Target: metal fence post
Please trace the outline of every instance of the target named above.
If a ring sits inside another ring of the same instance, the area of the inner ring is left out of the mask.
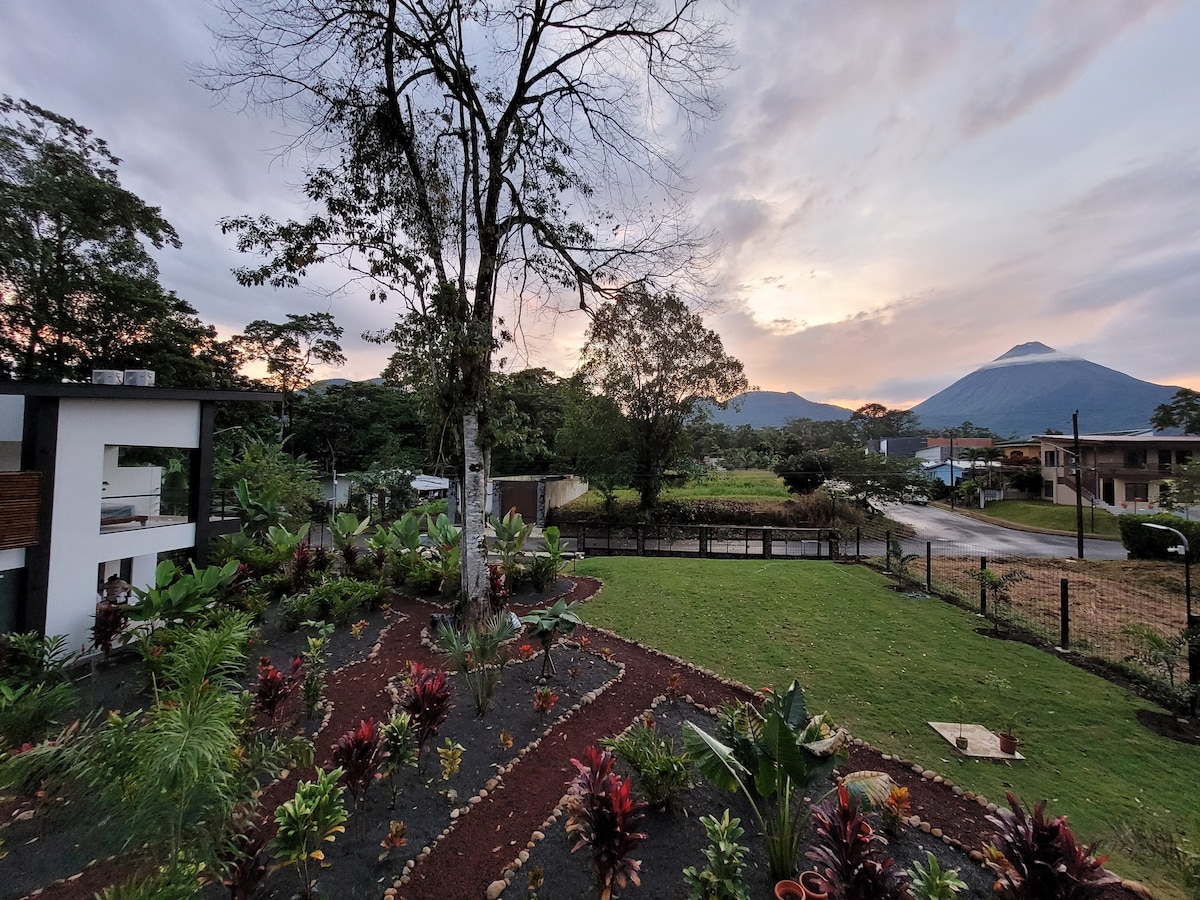
[[[772,530],[765,527],[762,531],[762,555],[764,559],[772,559],[772,545],[773,537]]]
[[[1066,578],[1060,578],[1060,647],[1065,650],[1069,648],[1070,633],[1069,618],[1069,580]]]
[[[856,550],[856,562],[861,559],[861,526],[856,526],[855,532]]]
[[[885,570],[891,571],[891,531],[887,530],[885,533]]]
[[[926,541],[926,591],[932,594],[932,541]]]
[[[980,580],[980,615],[987,616],[987,590],[986,583],[982,577]],[[980,556],[980,573],[987,571],[987,556]]]

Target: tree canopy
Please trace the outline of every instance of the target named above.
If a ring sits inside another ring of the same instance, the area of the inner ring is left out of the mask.
[[[157,266],[142,241],[157,248],[181,245],[177,234],[160,212],[120,185],[117,170],[120,160],[86,127],[27,101],[0,97],[0,252],[0,377],[34,381],[87,380],[92,368],[150,367],[167,371],[175,364],[194,370],[187,377],[201,377],[206,362],[220,369],[227,362],[212,330],[199,323],[191,306],[160,287]],[[197,365],[185,362],[198,345],[202,359]]]
[[[643,507],[654,506],[663,485],[664,472],[676,463],[684,447],[685,426],[703,400],[712,400],[720,407],[749,388],[741,362],[725,353],[719,334],[705,327],[702,319],[674,294],[653,294],[640,286],[627,289],[597,309],[587,331],[579,371],[593,388],[613,401],[627,418],[632,438],[632,485],[638,490]]]
[[[1184,434],[1200,434],[1200,392],[1185,388],[1180,388],[1168,403],[1158,405],[1150,422],[1156,430],[1164,430],[1172,428],[1181,428]]]

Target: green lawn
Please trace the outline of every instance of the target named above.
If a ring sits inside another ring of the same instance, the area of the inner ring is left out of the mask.
[[[1021,525],[1065,531],[1074,533],[1077,527],[1075,506],[1055,505],[1047,501],[1029,500],[1005,500],[988,503],[983,513],[988,516]],[[1117,518],[1105,510],[1094,509],[1094,528],[1093,523],[1093,510],[1085,504],[1084,511],[1084,533],[1118,538],[1120,534]]]
[[[795,676],[806,689],[812,711],[828,710],[838,722],[882,750],[912,758],[999,802],[1007,786],[1026,801],[1049,799],[1049,812],[1067,814],[1084,838],[1107,838],[1122,826],[1180,833],[1200,851],[1200,747],[1167,741],[1139,726],[1134,713],[1150,705],[1109,683],[1028,646],[977,635],[978,617],[940,601],[907,598],[885,588],[886,578],[866,568],[822,562],[682,560],[615,558],[580,562],[578,572],[603,579],[604,591],[583,610],[587,620],[750,685],[783,687]],[[994,673],[1013,685],[1006,703],[1018,711],[1018,731],[1027,761],[1012,766],[962,759],[924,723],[957,719],[950,697],[965,699],[973,721],[996,726],[1000,700],[984,679]],[[1137,859],[1115,850],[1111,865],[1126,876],[1146,882],[1159,897],[1184,897],[1158,860]]]
[[[714,472],[697,481],[692,481],[682,486],[667,486],[663,491],[660,498],[662,502],[719,499],[747,501],[760,500],[783,500],[793,496],[789,494],[781,478],[767,470],[740,470],[727,472]],[[570,509],[580,511],[591,511],[599,509],[603,504],[602,494],[594,490],[571,503]],[[636,491],[629,489],[619,489],[614,492],[619,503],[635,504],[638,496]]]

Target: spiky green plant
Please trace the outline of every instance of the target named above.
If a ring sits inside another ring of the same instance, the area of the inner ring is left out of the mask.
[[[476,715],[483,716],[487,711],[502,673],[501,651],[505,642],[515,636],[517,630],[510,615],[502,612],[484,621],[461,630],[449,624],[440,624],[434,627],[434,641],[450,658],[456,670],[463,674],[474,702]]]

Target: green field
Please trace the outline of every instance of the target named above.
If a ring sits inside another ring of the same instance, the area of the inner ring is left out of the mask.
[[[1046,501],[1030,500],[1004,500],[988,503],[982,514],[1014,524],[1075,533],[1077,528],[1076,507],[1057,505]],[[1094,510],[1084,505],[1084,528],[1086,534],[1104,537],[1119,537],[1120,533],[1117,518],[1105,510],[1098,509]]]
[[[696,480],[689,481],[686,485],[665,487],[660,497],[662,502],[716,499],[745,501],[764,500],[783,500],[793,496],[789,494],[781,478],[768,470],[741,470],[726,472],[714,472]],[[572,511],[594,511],[603,507],[603,496],[593,489],[570,505]],[[620,489],[615,492],[618,503],[633,505],[637,503],[637,492],[629,489]]]
[[[1149,884],[1157,897],[1186,897],[1162,860],[1136,856],[1115,844],[1130,829],[1162,835],[1178,833],[1191,849],[1200,851],[1200,747],[1172,742],[1147,731],[1135,720],[1137,709],[1151,706],[1124,690],[1031,647],[975,634],[977,617],[935,599],[910,599],[886,588],[886,578],[866,568],[822,562],[680,560],[619,558],[582,561],[578,572],[603,579],[604,591],[583,610],[586,620],[758,688],[800,679],[814,711],[828,710],[837,721],[882,750],[915,759],[966,787],[1001,802],[1007,787],[1029,802],[1047,798],[1050,812],[1069,815],[1076,830],[1088,840],[1103,839],[1116,871]],[[1012,765],[962,759],[925,722],[957,720],[952,695],[966,700],[970,720],[995,728],[1003,705],[1015,709],[1025,762]],[[1007,679],[1012,687],[1003,700],[984,680],[991,674]]]

